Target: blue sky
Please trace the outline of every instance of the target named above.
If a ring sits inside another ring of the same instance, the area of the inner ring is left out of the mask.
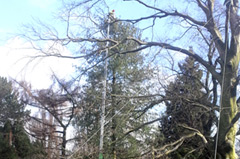
[[[1,0],[0,3],[0,45],[4,45],[8,39],[21,32],[23,28],[22,25],[32,24],[34,21],[34,19],[39,19],[43,22],[50,24],[54,24],[58,20],[53,16],[60,10],[62,5],[61,0],[11,0],[5,1]],[[130,2],[124,2],[113,0],[108,1],[108,5],[110,5],[110,10],[115,9],[116,16],[122,18],[133,18],[142,16],[145,14],[143,5],[136,5],[136,3]],[[106,7],[106,14],[108,9]]]
[[[25,67],[24,63],[27,63],[27,60],[19,61],[22,57],[26,55],[33,54],[35,50],[24,50],[20,48],[23,46],[30,46],[19,39],[9,40],[10,37],[12,37],[18,33],[21,33],[22,27],[24,25],[30,24],[34,23],[34,19],[39,19],[45,23],[54,25],[59,24],[54,17],[54,13],[56,16],[56,12],[60,11],[61,5],[61,0],[11,0],[5,1],[1,0],[0,3],[0,63],[0,76],[10,76],[16,78],[22,77],[26,75],[26,79],[30,78],[29,81],[34,80],[39,86],[38,78],[43,78],[43,74],[49,77],[50,73],[49,69],[58,70],[64,69],[62,67],[56,68],[58,67],[59,59],[53,59],[49,60],[41,61],[37,64],[33,64],[28,70],[23,71],[24,66]],[[150,11],[145,9],[145,7],[135,2],[126,1],[122,3],[122,0],[107,0],[109,6],[110,6],[109,10],[115,9],[116,17],[124,19],[131,18],[138,18],[142,16],[146,16]],[[158,27],[156,36],[161,35],[161,36],[168,35],[173,31],[169,29]],[[66,63],[65,73],[69,72],[70,68],[73,64],[70,60],[60,61]],[[149,20],[144,22],[145,25],[149,23]],[[167,2],[174,2],[174,0],[168,0]],[[168,5],[166,2],[160,5]],[[106,8],[105,12],[107,13],[108,9]],[[39,65],[39,63],[44,65],[45,66]],[[70,54],[67,51],[66,54]],[[149,35],[148,33],[145,35]]]
[[[20,80],[25,80],[32,83],[36,88],[43,88],[47,87],[51,82],[50,78],[51,74],[51,70],[58,72],[62,72],[62,76],[64,76],[68,73],[73,71],[72,65],[72,61],[65,59],[66,60],[53,58],[43,60],[28,64],[28,59],[24,59],[24,56],[28,56],[32,54],[37,53],[33,50],[29,49],[23,49],[30,47],[30,44],[26,43],[20,38],[12,38],[23,30],[23,25],[29,24],[33,23],[34,19],[39,19],[47,23],[54,24],[55,22],[53,17],[53,13],[57,11],[60,6],[60,1],[56,0],[10,0],[6,1],[1,1],[0,4],[0,62],[0,76],[4,76],[14,78]],[[65,63],[64,66],[59,65],[59,63]],[[66,54],[71,54],[66,50],[65,50]]]
[[[61,1],[59,0],[13,0],[3,1],[4,0],[0,1],[0,22],[1,20],[0,27],[0,41],[7,40],[2,38],[7,36],[6,35],[10,33],[10,34],[18,32],[21,28],[23,24],[27,24],[33,22],[33,19],[39,19],[45,22],[49,23],[54,20],[53,15],[57,12],[61,5]],[[144,13],[141,6],[139,5],[135,11],[136,3],[134,6],[132,2],[124,2],[126,3],[118,2],[110,2],[109,4],[113,6],[109,9],[115,9],[116,11],[117,16],[124,18],[126,17],[130,17],[135,14],[131,14],[131,12],[138,12],[137,15],[141,16],[139,15],[145,14]]]
[[[23,24],[27,24],[32,22],[34,18],[38,18],[44,21],[49,21],[52,19],[52,15],[54,11],[56,11],[59,6],[60,3],[57,3],[57,0],[6,0],[8,1],[1,0],[0,5],[0,22],[1,20],[0,27],[0,44],[4,43],[10,35],[15,34],[20,31],[21,28]]]
[[[27,24],[31,24],[33,21],[33,19],[39,19],[44,22],[52,24],[58,20],[53,17],[61,8],[61,0],[11,0],[5,1],[1,0],[0,3],[0,45],[4,43],[10,36],[20,32],[22,28],[22,25]],[[122,0],[108,0],[106,4],[110,6],[110,10],[114,9],[117,17],[122,19],[133,18],[137,18],[148,15],[146,14],[150,12],[150,10],[146,10],[144,6],[137,3],[128,1],[122,2]],[[166,5],[171,1],[174,0],[169,0],[168,3],[162,2],[161,6]],[[164,29],[159,29],[158,32],[162,32],[160,31]],[[108,9],[106,7],[106,14]]]

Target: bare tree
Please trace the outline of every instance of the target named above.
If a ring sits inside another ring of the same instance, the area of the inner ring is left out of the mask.
[[[33,90],[28,86],[21,84],[21,86],[25,92],[24,102],[32,107],[38,108],[40,113],[34,116],[30,116],[32,122],[28,125],[30,134],[38,140],[41,141],[46,151],[48,158],[55,158],[60,156],[60,158],[65,158],[67,154],[67,143],[72,140],[67,138],[67,130],[71,124],[71,122],[77,109],[79,96],[78,87],[75,87],[73,90],[69,83],[62,81],[55,77],[56,81],[57,81],[58,87],[52,88],[57,85],[52,85],[52,87],[48,89],[38,90]]]

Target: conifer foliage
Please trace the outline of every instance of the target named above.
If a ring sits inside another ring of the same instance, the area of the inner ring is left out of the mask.
[[[215,115],[211,110],[210,98],[204,90],[203,84],[201,81],[203,75],[202,71],[199,67],[199,65],[193,58],[189,57],[181,64],[179,64],[179,71],[177,76],[174,81],[169,84],[166,91],[166,98],[170,100],[165,101],[166,106],[166,110],[165,114],[161,120],[161,132],[164,137],[164,143],[166,144],[171,143],[178,140],[185,135],[190,134],[191,130],[185,127],[192,128],[201,133],[210,141],[211,129],[212,128]],[[170,156],[175,159],[187,157],[192,159],[195,158],[207,158],[211,156],[202,156],[205,147],[203,142],[201,138],[195,138],[185,141],[181,147],[175,152]]]
[[[0,77],[0,158],[3,159],[31,158],[32,157],[35,150],[24,128],[24,123],[25,123],[28,112],[23,109],[25,109],[25,105],[24,104],[20,102],[20,100],[19,96],[17,92],[14,88],[11,82],[6,79],[7,78]]]
[[[132,157],[134,158],[142,153],[140,144],[145,146],[143,134],[147,134],[149,130],[145,129],[145,132],[141,131],[134,132],[131,134],[124,136],[126,132],[139,126],[143,122],[148,120],[144,115],[139,118],[136,112],[146,103],[147,99],[131,99],[131,96],[138,96],[147,94],[146,88],[148,84],[147,82],[150,78],[151,71],[145,68],[142,54],[137,52],[130,54],[120,54],[118,53],[128,49],[133,49],[137,46],[135,42],[126,42],[110,50],[109,51],[108,65],[107,90],[106,119],[104,148],[105,158],[125,158]],[[99,128],[101,101],[102,88],[103,70],[104,69],[103,64],[100,64],[87,73],[87,83],[84,87],[84,94],[82,108],[83,109],[75,118],[75,124],[79,131],[79,145],[88,141],[83,147],[82,154],[84,154],[89,157],[96,158],[97,154],[99,140],[99,135],[95,135]],[[139,38],[141,35],[139,31],[134,26],[124,22],[118,22],[110,25],[110,37],[115,40],[122,40],[129,36],[133,36]],[[105,52],[104,51],[98,55],[88,59],[91,63],[103,60]],[[101,43],[96,43],[97,47],[101,48],[103,44]],[[106,26],[103,22],[103,32],[106,32]],[[137,137],[141,138],[143,140],[139,140]]]

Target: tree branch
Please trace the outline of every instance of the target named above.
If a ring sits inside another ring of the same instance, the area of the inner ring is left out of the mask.
[[[117,140],[121,140],[122,139],[131,133],[136,131],[147,125],[151,124],[160,120],[162,118],[157,118],[157,119],[144,123],[137,127],[131,130],[130,130],[127,132],[119,139]]]
[[[227,134],[234,125],[238,120],[240,117],[240,112],[238,112],[234,117],[231,122],[230,124],[226,130],[225,134],[224,132],[225,135],[224,136],[228,135]]]
[[[222,81],[220,74],[216,72],[214,67],[210,65],[207,61],[204,60],[198,55],[193,52],[190,51],[182,48],[170,45],[170,44],[158,42],[144,42],[139,40],[132,37],[128,37],[127,40],[132,40],[139,44],[139,45],[143,47],[141,47],[137,49],[124,52],[120,53],[123,54],[124,54],[132,52],[136,52],[150,47],[157,46],[167,49],[179,52],[192,57],[197,61],[202,64],[202,65],[206,67],[206,68],[212,75],[212,76],[220,82]]]
[[[134,0],[148,8],[152,9],[159,12],[159,13],[163,15],[159,17],[161,18],[169,16],[181,17],[182,18],[190,21],[194,23],[195,24],[202,26],[204,26],[207,24],[204,22],[199,21],[188,15],[187,15],[180,13],[176,10],[174,11],[176,12],[168,12],[156,7],[151,6],[146,3],[142,2],[144,1],[138,0]],[[145,18],[141,19],[143,18],[132,20],[135,21],[140,21],[144,19],[147,19],[146,16]],[[153,16],[149,16],[148,19],[150,18],[156,18],[156,15],[151,15]],[[131,0],[123,0],[126,1],[133,1]],[[130,20],[123,20],[126,21],[132,21]]]

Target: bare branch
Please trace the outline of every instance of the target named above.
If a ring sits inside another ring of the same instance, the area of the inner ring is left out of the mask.
[[[182,145],[185,140],[196,136],[196,135],[202,138],[202,139],[205,145],[207,142],[207,141],[203,134],[202,134],[196,129],[189,127],[185,125],[180,125],[183,127],[192,131],[194,132],[187,135],[183,136],[178,140],[172,143],[168,144],[164,146],[159,149],[155,149],[153,150],[157,153],[161,153],[155,157],[157,158],[160,158],[161,157],[169,154],[175,151]]]
[[[188,50],[178,47],[176,47],[166,43],[156,42],[144,42],[139,40],[132,37],[128,37],[127,40],[132,40],[138,43],[141,47],[135,50],[125,51],[127,52],[123,52],[120,54],[132,53],[130,52],[135,52],[151,47],[156,46],[163,47],[163,48],[175,51],[177,51],[184,54],[192,57],[197,61],[207,68],[210,73],[211,71],[211,73],[214,77],[215,78],[220,82],[221,82],[221,78],[220,74],[216,72],[214,67],[210,65],[207,61],[204,60],[198,55],[193,52],[191,52]]]
[[[157,119],[144,123],[137,127],[131,130],[130,130],[123,135],[125,136],[123,136],[118,140],[120,140],[131,133],[136,131],[142,128],[147,125],[149,125],[160,120],[162,118],[157,118]]]
[[[151,6],[146,3],[145,3],[140,0],[134,0],[148,8],[158,11],[158,13],[150,16],[138,19],[132,20],[123,20],[126,21],[130,21],[139,22],[139,21],[151,18],[163,18],[169,16],[180,17],[184,19],[188,20],[194,23],[195,24],[202,26],[204,26],[207,24],[204,22],[199,21],[188,15],[187,15],[180,13],[176,10],[174,11],[176,12],[169,12],[162,10],[162,9]],[[131,0],[123,0],[126,1],[133,1]],[[163,14],[161,16],[157,15],[159,14]]]

